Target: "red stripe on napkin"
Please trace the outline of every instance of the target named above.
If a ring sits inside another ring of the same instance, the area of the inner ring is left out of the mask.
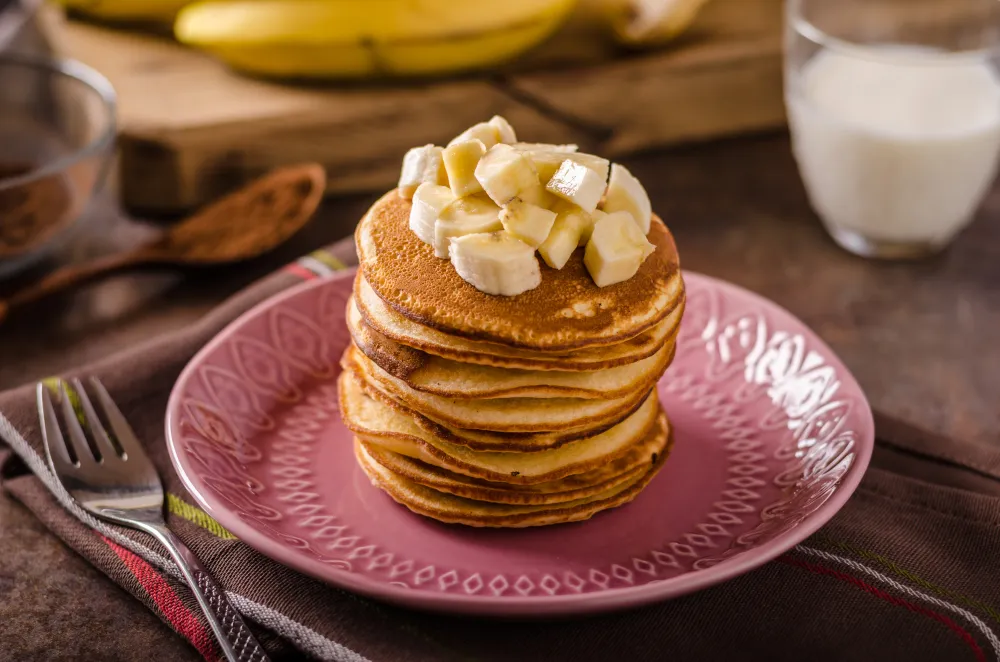
[[[206,660],[214,661],[219,659],[220,654],[211,635],[194,614],[185,606],[177,595],[160,574],[144,560],[121,546],[102,536],[107,544],[130,570],[175,630],[187,639]]]
[[[305,280],[311,280],[317,277],[318,275],[298,263],[291,263],[284,268],[285,271],[293,274]]]
[[[786,555],[778,558],[778,561],[804,569],[815,574],[830,576],[853,585],[878,598],[895,605],[903,607],[911,611],[925,616],[941,623],[957,634],[972,650],[978,662],[986,662],[985,654],[970,633],[948,617],[939,613],[892,595],[856,577],[819,565],[791,558]]]

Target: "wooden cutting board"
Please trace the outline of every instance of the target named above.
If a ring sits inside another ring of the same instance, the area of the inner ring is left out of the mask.
[[[119,182],[124,204],[132,210],[148,214],[172,214],[197,206],[279,164],[315,159],[327,166],[331,193],[380,191],[395,185],[404,150],[422,143],[443,143],[468,126],[498,113],[508,117],[524,141],[575,142],[583,149],[615,157],[666,145],[776,127],[785,123],[781,92],[781,0],[711,0],[689,32],[671,46],[648,52],[627,52],[613,45],[586,4],[552,40],[503,71],[445,80],[299,87],[266,82],[236,75],[211,58],[165,38],[53,18],[58,48],[103,72],[117,89],[120,101]]]

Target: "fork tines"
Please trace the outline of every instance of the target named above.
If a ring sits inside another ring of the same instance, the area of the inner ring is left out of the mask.
[[[104,421],[91,401],[83,384],[79,379],[59,380],[52,386],[38,384],[38,405],[43,414],[46,431],[59,450],[49,452],[53,462],[67,462],[74,467],[80,467],[83,463],[125,461],[130,453],[142,453],[138,441],[124,417],[98,379],[90,377],[89,382],[103,415]]]

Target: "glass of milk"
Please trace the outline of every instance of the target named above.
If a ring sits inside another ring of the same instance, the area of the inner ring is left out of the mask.
[[[1000,0],[787,0],[785,55],[785,96],[794,153],[811,204],[834,239],[845,249],[865,257],[912,258],[939,252],[970,222],[997,175],[1000,142]]]

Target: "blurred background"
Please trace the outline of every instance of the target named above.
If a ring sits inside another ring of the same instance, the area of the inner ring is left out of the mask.
[[[58,5],[30,0],[4,0],[9,5],[38,6],[34,27],[20,41],[37,49],[40,31],[55,54],[77,59],[105,75],[118,94],[119,161],[115,169],[122,202],[131,211],[149,216],[176,214],[205,203],[234,186],[282,164],[316,159],[328,169],[330,192],[349,193],[384,190],[396,183],[401,155],[413,145],[446,142],[466,127],[497,113],[507,117],[526,140],[579,144],[581,149],[615,157],[670,144],[778,126],[783,123],[780,71],[781,0],[508,0],[502,3],[441,0],[142,0],[64,0]]]

